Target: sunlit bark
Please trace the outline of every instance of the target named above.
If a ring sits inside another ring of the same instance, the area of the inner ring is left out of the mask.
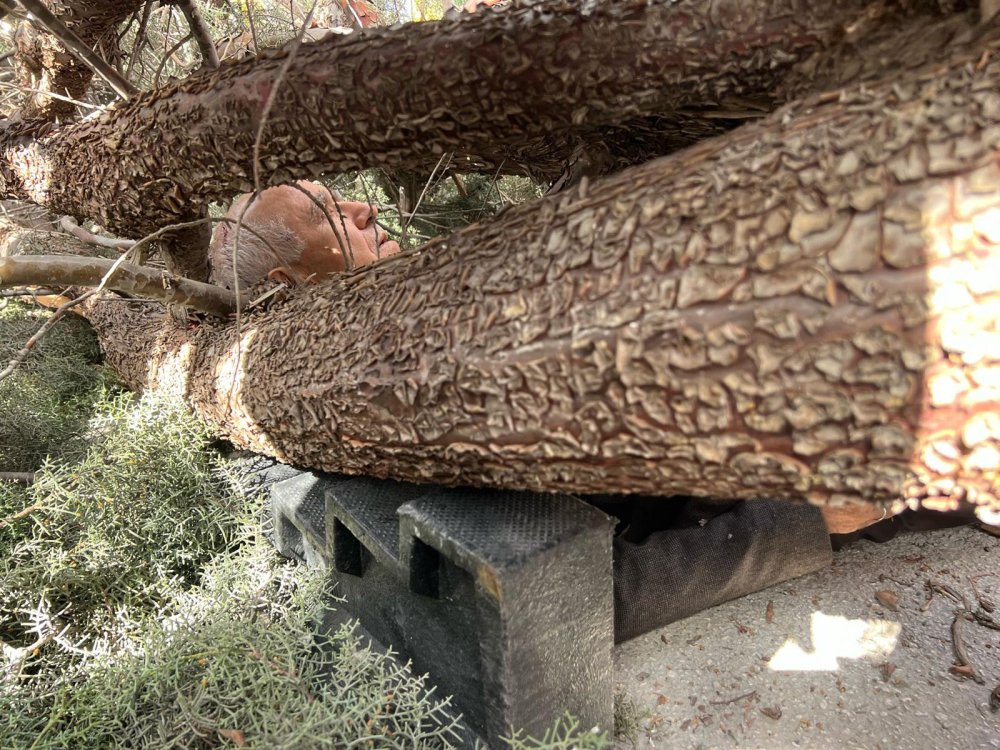
[[[671,156],[518,208],[431,245],[315,287],[298,290],[290,300],[237,326],[174,327],[146,307],[120,302],[96,304],[88,311],[112,363],[132,385],[178,389],[203,416],[238,444],[305,466],[413,480],[554,490],[806,498],[817,502],[910,500],[941,507],[966,499],[998,510],[1000,455],[1000,60],[994,56],[1000,32],[996,25],[928,69],[798,102],[762,121]]]

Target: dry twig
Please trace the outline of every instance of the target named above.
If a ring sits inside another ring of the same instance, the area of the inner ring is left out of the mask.
[[[13,524],[16,521],[27,516],[43,507],[41,503],[33,503],[14,514],[0,520],[0,529]]]
[[[758,695],[756,690],[738,696],[728,700],[712,701],[708,701],[712,705],[728,705],[746,699],[756,699]]]
[[[969,659],[962,636],[962,630],[961,623],[970,617],[970,613],[966,610],[958,610],[955,615],[951,627],[952,643],[957,665],[952,667],[952,672],[970,677],[979,684],[986,684],[984,680]]]
[[[328,190],[338,210],[343,236],[336,228],[335,221],[322,201],[309,191],[297,183],[289,183],[290,186],[307,196],[324,214],[340,248],[345,261],[346,270],[353,270],[355,266],[353,254],[347,236],[346,220],[343,212],[339,206],[339,201],[333,190]]]
[[[30,472],[0,472],[0,481],[5,481],[16,482],[22,484],[31,485],[34,481],[34,473]],[[11,519],[15,519],[26,513],[23,510],[21,513],[11,517]],[[0,527],[7,525],[7,518],[0,522]]]
[[[435,175],[447,156],[448,161],[445,165],[442,171],[446,170],[451,161],[452,155],[449,151],[442,154],[427,180],[413,208],[407,215],[401,229],[401,242],[405,242],[406,232],[412,218],[416,215],[421,203],[434,179]]]
[[[136,243],[132,240],[114,239],[94,234],[80,226],[70,216],[64,216],[59,221],[58,226],[63,230],[84,242],[95,245],[120,250],[130,250]]]

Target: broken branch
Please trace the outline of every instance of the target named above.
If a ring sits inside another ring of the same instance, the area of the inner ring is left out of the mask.
[[[176,276],[168,271],[130,264],[121,263],[107,283],[107,288],[154,299],[167,304],[182,304],[204,312],[219,316],[227,316],[236,310],[236,301],[232,293],[220,287]],[[32,256],[0,259],[0,286],[44,285],[49,286],[96,286],[115,264],[108,259],[61,256]]]

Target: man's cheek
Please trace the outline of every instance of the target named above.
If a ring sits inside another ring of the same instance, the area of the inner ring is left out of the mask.
[[[386,257],[400,252],[400,247],[398,243],[390,240],[384,243],[379,247],[378,254],[379,257]]]

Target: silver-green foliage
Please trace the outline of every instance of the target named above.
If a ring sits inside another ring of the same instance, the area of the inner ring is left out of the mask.
[[[83,680],[63,681],[55,691],[47,718],[22,734],[43,747],[201,748],[206,747],[301,748],[377,747],[422,748],[445,747],[453,738],[453,720],[423,691],[421,682],[388,657],[367,648],[348,625],[330,636],[316,635],[311,603],[320,596],[321,577],[291,564],[279,562],[265,540],[245,540],[239,553],[222,556],[206,567],[206,584],[180,593],[158,617],[147,619],[131,640],[132,646],[96,658],[81,671]]]
[[[522,733],[515,733],[506,740],[508,750],[602,750],[610,747],[611,743],[606,733],[580,726],[580,721],[568,714],[559,720],[539,738],[526,736]]]
[[[50,331],[33,349],[29,356],[12,375],[0,382],[0,472],[31,472],[38,468],[49,454],[81,455],[85,448],[83,435],[97,399],[104,390],[112,387],[113,380],[108,370],[98,364],[99,352],[96,336],[82,320],[70,315]],[[4,369],[9,361],[37,330],[51,313],[13,302],[0,306],[0,370]]]
[[[81,462],[46,464],[30,489],[0,483],[0,517],[8,519],[20,509],[32,511],[0,530],[8,553],[0,563],[0,641],[7,669],[0,673],[0,736],[3,747],[62,748],[100,747],[201,748],[245,743],[245,747],[441,747],[453,736],[453,721],[413,675],[388,658],[365,648],[348,627],[330,636],[318,636],[313,603],[323,600],[322,578],[278,557],[262,535],[259,500],[235,494],[202,426],[179,405],[158,399],[123,396],[103,404],[90,432],[95,442]]]
[[[93,444],[79,463],[50,460],[36,473],[36,481],[20,498],[35,509],[13,525],[1,563],[0,615],[6,620],[42,603],[54,614],[88,633],[116,615],[117,609],[149,606],[162,598],[162,590],[177,581],[195,581],[201,564],[227,545],[235,529],[231,504],[213,476],[208,432],[178,405],[148,397],[137,401],[130,395],[121,395],[103,404],[103,416],[91,422]],[[8,491],[4,511],[16,510],[17,497]]]

